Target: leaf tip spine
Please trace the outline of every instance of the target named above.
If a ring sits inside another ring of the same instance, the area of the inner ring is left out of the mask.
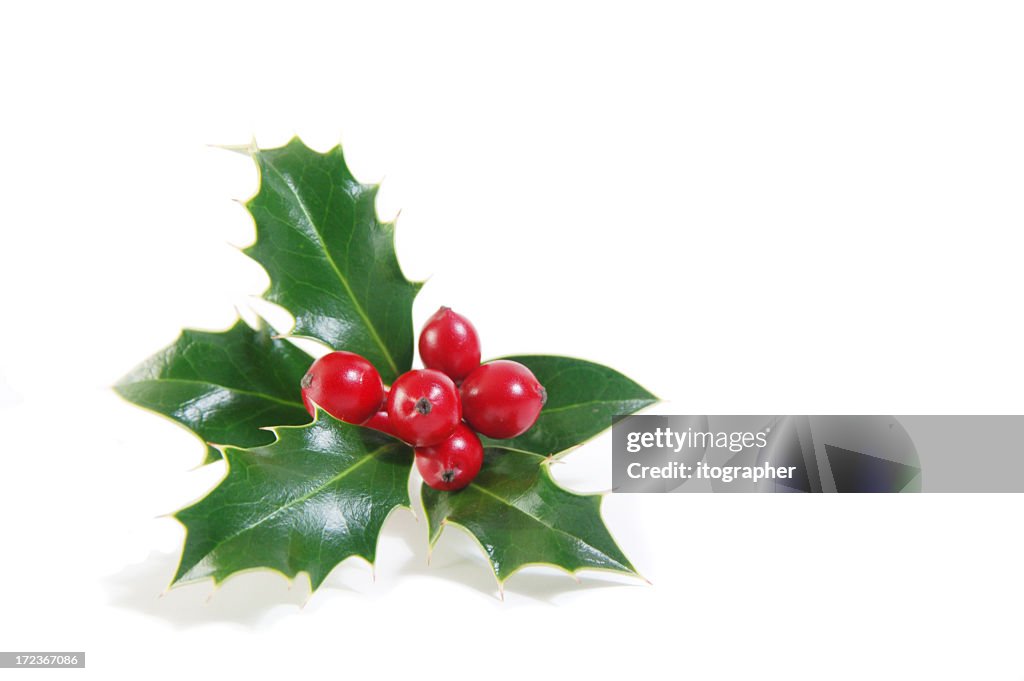
[[[252,139],[249,143],[243,144],[207,144],[206,147],[218,149],[240,154],[246,156],[252,156],[252,150],[255,144],[255,139]]]

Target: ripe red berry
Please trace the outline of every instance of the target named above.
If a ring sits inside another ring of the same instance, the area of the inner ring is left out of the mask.
[[[502,439],[515,437],[525,432],[535,423],[547,397],[546,392],[529,369],[520,363],[508,360],[496,360],[480,366],[467,376],[461,386],[461,394],[464,418],[470,426],[479,433],[494,438]]]
[[[420,334],[418,347],[421,359],[427,368],[439,370],[456,382],[463,379],[480,364],[481,355],[479,338],[475,329],[468,319],[446,307],[441,307],[425,324]]]
[[[394,435],[391,429],[389,416],[386,411],[381,410],[377,412],[368,420],[362,424],[366,427],[380,431],[390,435]]]
[[[415,447],[435,445],[445,440],[454,430],[462,418],[462,410],[457,388],[450,378],[439,371],[426,369],[409,371],[398,378],[392,385],[387,401],[387,409],[393,434]]]
[[[338,350],[316,360],[301,381],[301,393],[303,401],[310,414],[315,416],[314,402],[337,419],[350,423],[357,424],[365,422],[382,406],[384,393],[381,377],[373,365],[359,354]]]
[[[415,448],[415,458],[418,471],[428,485],[434,489],[451,491],[460,489],[468,485],[477,476],[483,461],[483,447],[478,437],[470,428],[463,424],[459,424],[451,435],[441,443],[433,446]]]

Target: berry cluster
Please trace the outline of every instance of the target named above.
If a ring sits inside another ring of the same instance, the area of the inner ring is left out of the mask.
[[[301,381],[303,403],[313,416],[317,405],[339,420],[383,431],[413,446],[418,470],[428,485],[439,490],[458,490],[471,483],[483,463],[483,447],[477,433],[501,440],[521,435],[535,423],[546,400],[546,392],[529,369],[516,361],[498,360],[481,364],[480,342],[475,329],[467,319],[444,306],[425,324],[419,339],[419,352],[426,369],[410,371],[398,377],[390,388],[384,385],[374,365],[358,354],[342,351],[332,352],[315,361]]]

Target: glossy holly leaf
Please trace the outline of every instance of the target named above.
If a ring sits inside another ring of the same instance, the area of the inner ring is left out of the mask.
[[[263,427],[278,425],[294,425],[309,422],[310,418],[301,401],[300,380],[314,359],[290,342],[274,337],[273,331],[263,323],[255,330],[240,320],[225,332],[185,330],[173,344],[150,358],[117,383],[115,390],[128,401],[168,417],[189,429],[207,443],[207,462],[219,459],[221,454],[209,443],[246,447],[269,444],[275,437]]]
[[[622,374],[606,366],[575,358],[559,356],[529,355],[501,358],[519,362],[530,368],[547,392],[548,398],[535,425],[521,436],[508,440],[486,439],[485,444],[523,450],[546,456],[563,452],[591,438],[609,427],[613,416],[629,414],[657,402],[657,398],[638,384]]]
[[[600,513],[601,495],[577,495],[559,486],[551,477],[547,459],[540,455],[488,446],[482,470],[469,486],[457,492],[437,491],[423,484],[422,498],[428,522],[430,545],[436,544],[445,526],[451,524],[462,527],[476,539],[489,559],[500,585],[519,569],[532,564],[548,564],[572,573],[582,569],[596,569],[636,575],[636,571],[616,543],[605,526]]]
[[[422,284],[405,279],[394,250],[394,224],[379,221],[374,205],[378,186],[360,184],[348,170],[340,145],[324,153],[314,152],[296,138],[283,147],[251,152],[260,172],[260,189],[246,204],[256,223],[257,241],[244,251],[266,269],[272,282],[264,297],[288,309],[295,317],[294,335],[318,339],[332,348],[358,353],[371,361],[388,384],[411,367],[413,353],[412,302]]]
[[[398,507],[409,507],[408,483],[413,456],[409,446],[373,430],[346,424],[320,411],[316,421],[304,426],[275,428],[276,443],[250,449],[224,448],[228,474],[204,499],[174,515],[186,527],[186,539],[180,564],[174,579],[175,584],[210,578],[219,583],[233,573],[254,568],[270,568],[293,578],[300,572],[306,572],[315,591],[338,563],[353,555],[374,563],[379,533],[388,515]]]

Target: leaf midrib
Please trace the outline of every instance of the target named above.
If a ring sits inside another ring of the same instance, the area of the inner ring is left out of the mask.
[[[208,386],[271,401],[285,406],[294,407],[305,409],[304,405],[300,402],[287,400],[270,395],[265,393],[224,385],[217,383],[195,379],[167,378],[152,378],[135,381],[117,386],[123,388],[135,385],[139,385],[155,383],[175,383]]]
[[[649,398],[644,397],[628,399],[601,400],[593,400],[544,409],[541,411],[541,415],[556,413],[572,409],[595,405],[611,405],[620,404],[628,402],[640,402]]]
[[[285,183],[320,240],[326,259],[342,284],[349,297],[353,302],[358,313],[365,323],[373,338],[384,354],[384,356],[395,375],[400,373],[397,364],[372,323],[355,294],[348,281],[338,266],[328,248],[321,229],[293,184],[274,164],[268,157],[263,156],[267,166]]]
[[[570,538],[587,546],[624,570],[629,570],[629,568],[616,559],[610,556],[603,550],[592,545],[582,538],[548,524],[538,517],[516,506],[507,500],[492,492],[478,483],[474,482],[468,486],[474,488],[495,499],[501,503],[519,512],[552,531]]]
[[[364,455],[359,461],[328,480],[324,484],[276,509],[262,518],[219,541],[201,557],[209,556],[221,547],[242,535],[254,529],[285,511],[308,500],[332,486],[363,465],[384,451],[398,446],[397,443],[388,443]],[[201,562],[202,558],[190,567],[188,572]]]

